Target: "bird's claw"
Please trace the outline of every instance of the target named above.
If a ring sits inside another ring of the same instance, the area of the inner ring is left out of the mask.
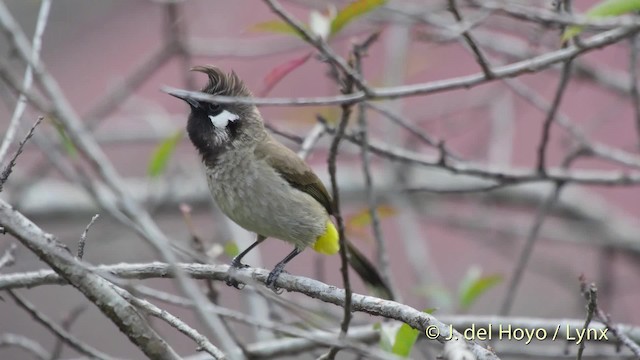
[[[249,267],[249,265],[244,264],[239,261],[236,261],[235,259],[231,261],[230,267],[236,269],[240,269]]]
[[[235,288],[240,290],[244,288],[245,284],[235,279],[232,275],[228,274],[227,274],[225,278],[225,282],[227,286],[231,286]]]
[[[278,295],[282,293],[284,289],[280,288],[279,288],[275,285],[276,281],[282,272],[282,269],[276,268],[269,273],[269,274],[265,283],[268,288],[274,291]]]
[[[244,288],[245,284],[239,281],[234,277],[233,273],[235,273],[235,270],[249,267],[249,265],[243,264],[239,261],[234,260],[230,265],[230,267],[227,272],[227,274],[224,280],[227,286],[231,286],[235,288],[240,290]]]

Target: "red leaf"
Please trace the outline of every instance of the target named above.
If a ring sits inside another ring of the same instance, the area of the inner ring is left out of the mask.
[[[265,96],[287,75],[291,72],[305,63],[311,56],[314,52],[309,52],[301,57],[290,60],[285,63],[278,66],[271,70],[264,79],[264,89],[260,92],[260,96]]]

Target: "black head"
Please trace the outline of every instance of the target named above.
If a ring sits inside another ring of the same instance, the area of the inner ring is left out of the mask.
[[[216,104],[185,97],[178,97],[188,103],[191,109],[187,126],[187,131],[190,139],[203,158],[204,162],[209,166],[215,166],[220,155],[229,149],[245,146],[250,146],[264,130],[261,118],[255,106],[246,104]],[[208,94],[215,95],[248,97],[252,94],[234,72],[228,74],[213,66],[196,66],[190,70],[207,74],[209,82],[201,91]]]

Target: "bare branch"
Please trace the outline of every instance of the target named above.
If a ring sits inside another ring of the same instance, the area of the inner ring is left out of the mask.
[[[173,327],[196,342],[201,349],[217,359],[224,359],[225,355],[206,338],[181,320],[167,311],[161,309],[147,301],[135,297],[125,290],[115,287],[113,288],[125,299],[135,306],[141,309],[145,312],[166,322]]]
[[[559,84],[552,103],[547,113],[543,126],[542,136],[538,148],[538,155],[537,168],[539,172],[544,174],[546,171],[546,157],[551,131],[551,126],[555,119],[563,96],[569,81],[571,70],[571,59],[569,59],[564,63]]]
[[[462,31],[462,35],[470,49],[471,49],[486,78],[490,79],[494,76],[488,61],[480,49],[474,38],[472,36],[469,30]],[[448,0],[448,9],[453,15],[456,21],[460,23],[464,21],[458,9],[456,4],[456,0]]]
[[[5,333],[0,335],[0,348],[12,346],[21,348],[35,356],[39,360],[49,360],[51,356],[42,346],[41,344],[31,339],[24,336],[10,333]]]
[[[61,340],[77,351],[93,358],[103,360],[114,359],[110,356],[103,353],[89,345],[81,341],[61,327],[48,317],[37,310],[35,306],[20,295],[11,290],[6,291],[19,306],[32,316],[35,320],[41,324]]]
[[[362,90],[364,94],[370,94],[371,92],[364,79],[342,58],[337,55],[326,43],[321,37],[313,35],[308,31],[290,14],[275,0],[265,0],[270,9],[279,16],[302,36],[304,40],[316,48],[319,52],[325,56],[342,71],[349,77],[350,77],[357,87]]]
[[[76,147],[115,195],[118,207],[135,224],[134,228],[144,239],[148,241],[161,256],[170,263],[176,263],[176,257],[171,250],[168,240],[160,230],[146,210],[132,200],[130,194],[127,194],[121,179],[116,170],[94,139],[88,135],[84,126],[66,98],[55,80],[41,65],[29,57],[30,49],[28,41],[4,4],[0,2],[0,29],[6,33],[23,61],[33,67],[36,80],[42,85],[43,90],[52,101],[53,105],[53,113],[62,124]],[[176,276],[175,280],[181,289],[185,293],[198,305],[195,309],[199,319],[211,336],[215,334],[220,338],[224,349],[233,359],[237,358],[240,352],[221,320],[214,316],[206,316],[203,307],[207,300],[198,287],[176,268]]]
[[[620,41],[640,31],[640,25],[632,27],[611,30],[594,36],[581,42],[581,46],[574,45],[531,58],[507,65],[494,67],[493,71],[494,77],[488,81],[483,73],[476,74],[425,83],[382,88],[371,88],[371,96],[359,91],[347,95],[307,98],[265,98],[214,96],[199,92],[187,91],[169,87],[162,88],[165,92],[182,97],[187,97],[201,101],[225,104],[233,103],[252,104],[259,106],[301,106],[350,104],[366,99],[392,99],[402,97],[423,95],[463,88],[469,88],[495,80],[516,76],[527,73],[538,72],[556,64],[590,51]]]
[[[12,266],[15,262],[14,254],[17,247],[17,245],[13,243],[9,245],[9,246],[5,251],[1,257],[0,255],[0,271],[3,267]]]
[[[88,232],[90,228],[99,217],[100,216],[99,214],[95,214],[90,221],[83,232],[81,236],[78,244],[77,255],[76,255],[78,259],[82,260],[84,255],[84,252],[85,244]]]
[[[640,140],[640,94],[638,88],[638,53],[640,45],[640,37],[636,35],[629,39],[630,45],[629,71],[630,79],[630,86],[629,91],[631,98],[635,114],[635,118],[636,130]]]
[[[26,108],[27,100],[25,96],[21,94],[18,99],[7,130],[4,138],[0,147],[0,164],[2,164],[15,135],[19,123]],[[48,20],[51,4],[51,0],[43,0],[41,3],[33,39],[33,46],[31,56],[34,62],[38,62],[44,32]],[[27,65],[22,86],[23,89],[28,90],[31,86],[33,79],[33,70],[31,66]]]
[[[338,228],[340,249],[339,252],[341,260],[341,272],[343,284],[345,291],[345,298],[343,318],[341,325],[340,339],[344,339],[348,331],[351,319],[352,291],[349,276],[348,253],[345,235],[345,227],[340,208],[340,191],[337,183],[336,172],[336,161],[340,143],[345,133],[349,118],[352,111],[352,106],[348,104],[342,105],[342,113],[338,127],[334,134],[331,144],[327,161],[332,187],[332,194],[334,213]],[[349,77],[341,92],[348,94],[353,91],[354,82]],[[334,359],[340,348],[332,347],[326,357],[328,359]]]
[[[555,186],[553,191],[542,205],[537,213],[532,227],[529,233],[524,246],[516,263],[516,266],[508,286],[506,294],[499,312],[500,315],[506,315],[510,312],[525,269],[531,256],[533,248],[539,236],[540,230],[548,213],[555,204],[559,197],[564,184],[560,183]]]
[[[41,115],[32,126],[27,134],[24,139],[20,142],[19,146],[14,155],[0,175],[0,193],[3,189],[3,187],[6,182],[11,174],[16,163],[18,157],[22,152],[24,147],[27,142],[33,135],[36,127],[40,124],[43,119]]]
[[[140,314],[114,291],[110,287],[106,280],[89,270],[61,247],[55,246],[56,242],[52,235],[43,232],[34,224],[0,199],[0,222],[5,226],[7,230],[66,280],[80,291],[91,301],[112,321],[117,325],[122,332],[148,356],[155,359],[179,359],[179,357],[169,345],[154,331]],[[100,358],[110,358],[103,354]],[[96,355],[95,351],[92,356]]]
[[[397,302],[353,293],[352,311],[362,312],[404,322],[424,333],[428,325],[436,325],[441,332],[440,341],[450,337],[449,327],[431,315]],[[282,273],[277,282],[278,287],[291,292],[301,293],[316,299],[343,307],[345,302],[345,290],[308,278]],[[104,265],[91,268],[97,271],[104,271],[119,277],[133,279],[165,278],[171,275],[170,271],[171,267],[165,263],[154,262],[147,264],[130,264]],[[20,274],[0,275],[0,290],[21,287],[30,287],[47,284],[65,284],[64,279],[48,269],[35,272]],[[177,264],[181,269],[195,279],[210,279],[218,281],[224,281],[229,265],[185,264]],[[269,270],[248,267],[242,269],[238,269],[236,274],[239,280],[247,283],[256,282],[265,283],[269,274]],[[496,355],[491,353],[477,344],[473,344],[472,351],[480,359],[497,359]],[[220,312],[227,311],[217,307],[212,310],[210,306],[208,310]],[[329,342],[330,346],[337,343]],[[296,328],[297,333],[301,330]]]
[[[84,303],[74,307],[61,322],[61,328],[68,332],[73,324],[87,308],[89,304]],[[63,348],[65,341],[59,336],[58,339],[51,353],[50,360],[55,360],[59,358]]]

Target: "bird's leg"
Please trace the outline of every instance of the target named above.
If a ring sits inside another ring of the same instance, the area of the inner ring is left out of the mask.
[[[233,270],[241,268],[248,267],[248,265],[242,264],[241,259],[254,248],[266,239],[266,237],[259,234],[257,234],[256,241],[249,246],[249,247],[233,258],[226,276],[225,281],[228,286],[232,286],[236,288],[241,289],[241,283],[236,280],[232,275]]]
[[[283,260],[276,264],[274,268],[268,276],[266,283],[267,287],[271,288],[274,292],[278,293],[279,289],[275,286],[275,282],[284,269],[287,263],[293,259],[296,256],[302,252],[302,250],[296,247],[293,251],[286,256]]]

